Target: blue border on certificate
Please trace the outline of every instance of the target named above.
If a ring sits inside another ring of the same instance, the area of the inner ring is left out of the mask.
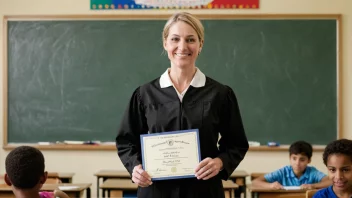
[[[201,160],[200,143],[199,134],[199,130],[197,129],[191,129],[187,130],[183,130],[166,132],[154,133],[148,134],[144,134],[140,135],[141,148],[142,160],[142,166],[145,171],[145,165],[144,167],[145,162],[144,155],[144,146],[143,137],[150,136],[157,136],[164,135],[177,134],[191,132],[196,132],[197,139],[198,143],[198,153],[199,157],[198,162],[202,161]],[[163,180],[179,179],[186,178],[194,178],[195,176],[195,174],[191,174],[193,175],[175,176],[167,177],[153,178],[151,179],[152,181]]]

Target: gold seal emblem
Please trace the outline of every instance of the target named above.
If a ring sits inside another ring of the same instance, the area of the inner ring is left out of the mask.
[[[174,142],[174,140],[170,139],[171,140],[167,140],[167,144],[170,146],[173,146]]]
[[[175,173],[176,171],[177,173],[177,168],[176,167],[172,167],[171,170],[171,172]]]

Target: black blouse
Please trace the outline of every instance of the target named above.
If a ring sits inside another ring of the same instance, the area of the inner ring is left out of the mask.
[[[150,133],[174,131],[176,130],[199,129],[201,159],[208,157],[214,158],[219,157],[223,163],[223,169],[213,180],[227,179],[243,159],[248,149],[248,142],[244,130],[236,97],[234,93],[230,87],[223,85],[207,76],[205,86],[201,87],[194,87],[190,86],[185,94],[181,103],[174,87],[160,88],[159,78],[136,89],[132,96],[120,126],[116,139],[116,145],[120,159],[131,175],[134,167],[139,164],[142,164],[141,155],[140,135]],[[181,181],[159,181],[156,183],[161,183],[165,182],[177,186]],[[219,132],[222,136],[217,147]],[[153,187],[154,191],[158,190]],[[194,179],[196,182],[200,180]],[[151,197],[159,197],[154,195]]]

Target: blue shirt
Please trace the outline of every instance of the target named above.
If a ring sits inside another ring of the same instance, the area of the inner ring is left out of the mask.
[[[332,186],[325,188],[320,190],[314,194],[313,198],[338,198],[334,192],[333,191]]]
[[[302,176],[298,179],[294,173],[293,170],[291,166],[286,166],[282,168],[271,173],[269,173],[264,176],[267,182],[272,183],[278,181],[281,185],[286,186],[299,186],[303,184],[310,184],[319,183],[326,175],[315,168],[316,167],[307,166],[305,171]]]

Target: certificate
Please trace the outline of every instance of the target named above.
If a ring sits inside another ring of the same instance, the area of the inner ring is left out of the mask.
[[[198,129],[194,129],[190,130],[186,130],[169,132],[157,133],[141,135],[140,137],[142,149],[142,153],[143,169],[151,176],[152,180],[162,180],[195,177],[195,169],[201,159],[199,143],[199,133]]]

